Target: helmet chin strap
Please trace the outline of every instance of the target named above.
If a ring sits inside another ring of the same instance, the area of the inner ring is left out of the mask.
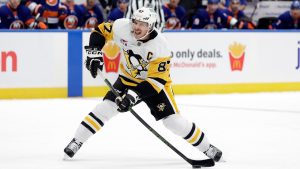
[[[151,31],[148,30],[146,34],[140,38],[136,39],[139,40],[144,40],[144,38],[150,34],[154,29],[149,30]]]

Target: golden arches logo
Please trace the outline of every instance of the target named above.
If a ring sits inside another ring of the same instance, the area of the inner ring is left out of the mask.
[[[112,41],[108,41],[105,45],[102,50],[103,50],[104,54],[104,60],[105,68],[106,72],[118,72],[120,60],[120,49],[116,43]]]
[[[237,70],[242,71],[244,63],[245,52],[246,46],[240,43],[234,42],[233,44],[229,45],[228,50],[229,48],[229,53],[231,68],[232,71],[236,71]]]

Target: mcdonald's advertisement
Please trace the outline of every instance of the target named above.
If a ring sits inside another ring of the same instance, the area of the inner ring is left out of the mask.
[[[299,64],[299,32],[263,32],[213,32],[170,32],[165,34],[166,38],[170,42],[170,46],[172,58],[171,65],[171,74],[174,84],[217,84],[240,83],[266,83],[299,82],[300,78]]]
[[[277,32],[273,33],[249,32],[193,32],[165,32],[164,35],[169,43],[171,59],[171,76],[175,85],[178,84],[218,84],[241,83],[252,83],[300,82],[300,72],[297,68],[299,55],[299,43],[300,39],[297,33]],[[104,60],[105,64],[105,69],[104,73],[106,77],[113,81],[117,78],[117,75],[121,54],[117,45],[110,41],[103,49],[105,52]],[[101,79],[96,80],[91,77],[88,71],[84,67],[83,72],[83,86],[91,86],[104,85]],[[83,43],[88,44],[89,33],[83,35]]]

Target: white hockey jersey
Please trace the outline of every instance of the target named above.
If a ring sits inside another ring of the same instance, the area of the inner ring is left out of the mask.
[[[121,78],[122,82],[127,85],[131,86],[135,86],[144,81],[147,81],[159,93],[165,86],[169,86],[171,82],[170,75],[170,64],[171,54],[166,40],[159,31],[154,30],[156,31],[153,38],[152,36],[147,42],[137,41],[132,34],[131,20],[123,18],[117,20],[113,23],[103,23],[98,26],[101,32],[100,33],[105,37],[106,41],[112,40],[117,43],[120,48],[121,56],[120,67],[119,74],[135,82],[136,83],[132,83],[127,81]]]

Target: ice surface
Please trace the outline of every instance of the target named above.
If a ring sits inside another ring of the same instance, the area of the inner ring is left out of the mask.
[[[63,161],[63,148],[68,144],[80,122],[102,98],[73,98],[71,99],[44,99],[22,100],[0,100],[0,169],[126,169],[145,169],[149,168],[162,169],[188,169],[192,167],[166,146],[133,117],[130,113],[120,114],[107,123],[102,130],[87,141],[71,161]],[[214,169],[299,169],[300,143],[300,93],[260,93],[256,94],[201,95],[176,96],[177,102],[183,116],[197,124],[206,134],[212,143],[223,150],[227,163],[217,163]],[[149,112],[145,104],[140,104],[134,108],[144,119],[176,147],[190,158],[200,159],[205,156],[180,138],[167,131],[160,122],[156,122]]]

